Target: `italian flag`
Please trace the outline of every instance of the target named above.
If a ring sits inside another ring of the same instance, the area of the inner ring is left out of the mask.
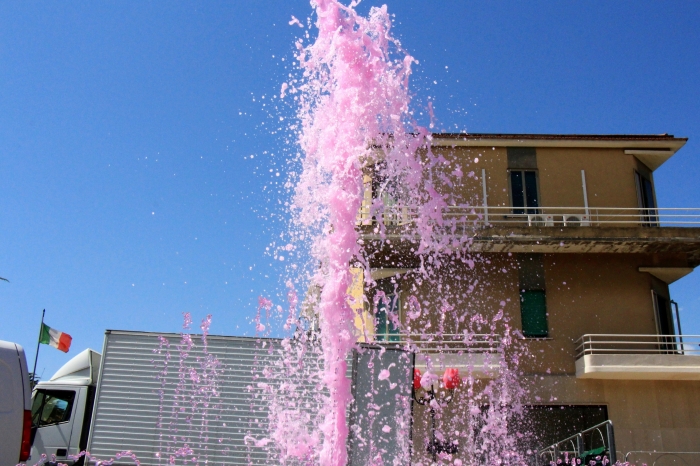
[[[72,338],[69,334],[56,330],[42,323],[41,335],[39,341],[40,343],[49,345],[59,350],[67,353],[71,344]]]

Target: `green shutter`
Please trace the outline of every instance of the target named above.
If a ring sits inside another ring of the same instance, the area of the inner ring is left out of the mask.
[[[526,337],[544,337],[548,336],[548,331],[545,292],[542,290],[530,290],[521,292],[520,296],[521,300],[521,311],[523,335]]]

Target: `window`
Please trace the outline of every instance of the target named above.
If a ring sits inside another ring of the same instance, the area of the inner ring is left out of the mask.
[[[537,170],[536,149],[532,147],[508,147],[507,152],[510,183],[511,199],[513,210],[513,214],[537,214],[539,205],[539,197],[537,177]]]
[[[400,303],[398,289],[394,281],[390,279],[382,279],[377,281],[377,291],[382,292],[377,305],[377,309],[375,317],[375,337],[376,341],[385,341],[396,342],[400,341],[400,332],[399,317]]]
[[[644,175],[639,172],[635,171],[635,176],[639,206],[642,212],[642,226],[658,226],[658,219],[656,215],[656,207],[653,189],[653,185],[649,177]]]
[[[675,336],[675,326],[671,309],[670,300],[666,297],[652,290],[652,296],[657,328],[657,333],[660,335],[659,340],[660,342],[659,349],[668,352],[673,352],[682,348],[678,346]]]
[[[71,415],[75,395],[75,391],[65,390],[38,390],[33,400],[32,409],[32,424],[37,427],[61,423],[69,420]]]
[[[540,338],[548,336],[548,326],[544,272],[543,256],[540,254],[522,254],[518,256],[521,317],[523,336],[531,338]]]
[[[537,173],[533,170],[510,170],[511,196],[512,205],[514,214],[535,214],[540,213],[538,209],[539,205],[537,179]]]

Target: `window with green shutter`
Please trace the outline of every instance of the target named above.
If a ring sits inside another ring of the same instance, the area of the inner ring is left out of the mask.
[[[523,335],[526,337],[548,337],[548,330],[545,292],[545,290],[522,290],[520,294],[521,306],[522,325]]]
[[[542,254],[518,254],[519,279],[519,283],[521,306],[522,330],[525,337],[535,338],[548,337],[548,329],[544,270],[544,258]]]
[[[399,297],[396,295],[387,295],[386,298],[380,300],[377,306],[377,311],[375,317],[375,337],[377,341],[385,341],[396,342],[400,341],[400,330],[395,324],[399,314]]]
[[[383,296],[378,300],[375,317],[375,337],[377,341],[383,341],[396,342],[400,341],[400,302],[398,285],[395,278],[386,278],[377,280],[377,291],[382,292]]]

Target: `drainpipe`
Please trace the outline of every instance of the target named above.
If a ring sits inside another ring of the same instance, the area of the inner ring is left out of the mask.
[[[484,212],[484,221],[487,225],[489,221],[488,216],[488,209],[487,194],[486,177],[486,173],[485,169],[482,169],[482,181],[483,201],[482,201]]]

